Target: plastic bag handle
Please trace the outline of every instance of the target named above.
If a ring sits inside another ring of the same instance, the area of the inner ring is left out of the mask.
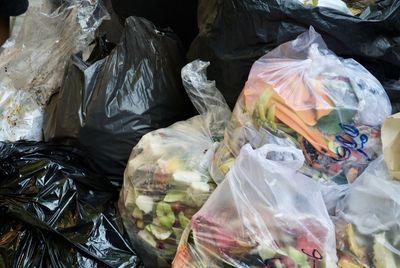
[[[200,60],[196,60],[183,67],[181,74],[184,87],[189,97],[196,109],[200,114],[205,115],[217,109],[221,110],[221,112],[225,111],[226,113],[230,114],[230,109],[222,95],[216,87],[215,81],[211,81],[207,80],[207,68],[210,64],[209,62],[205,62]]]
[[[269,165],[273,165],[289,167],[293,170],[297,170],[303,166],[305,159],[305,158],[302,151],[294,147],[288,146],[283,146],[275,144],[267,144],[255,150],[255,152],[263,158],[263,161],[267,161]],[[287,160],[281,161],[268,159],[268,153],[270,153],[271,152],[284,153],[288,153],[292,155],[293,155],[294,160]]]
[[[216,87],[215,81],[208,81],[206,71],[210,63],[199,60],[196,60],[183,67],[181,74],[184,87],[191,101],[196,109],[200,114],[208,117],[208,124],[211,136],[221,138],[223,135],[226,124],[229,120],[231,115],[230,109],[223,96]]]

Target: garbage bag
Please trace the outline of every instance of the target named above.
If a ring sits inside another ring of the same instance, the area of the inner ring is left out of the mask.
[[[391,101],[392,102],[393,112],[394,113],[400,112],[400,78],[397,80],[391,80],[385,81],[385,83],[383,85],[388,94]]]
[[[336,221],[337,243],[339,259],[339,267],[374,267],[379,268],[400,267],[400,183],[392,179],[386,166],[382,156],[373,162],[355,182],[349,186],[349,190],[345,196],[338,202],[335,220]]]
[[[0,54],[0,116],[1,120],[0,141],[16,141],[21,139],[38,141],[42,140],[43,109],[50,96],[61,84],[65,67],[70,56],[85,47],[93,38],[94,32],[101,22],[107,16],[107,12],[100,1],[80,0],[65,1],[58,6],[47,0],[42,0],[42,7],[31,6],[25,15],[21,28],[15,40],[9,40],[4,46]]]
[[[76,148],[42,143],[28,142],[19,142],[15,143],[0,143],[0,267],[104,267],[138,267],[142,264],[126,237],[116,204],[118,192],[106,178],[98,176],[84,166],[82,153]]]
[[[55,142],[75,145],[79,146],[78,138],[80,133],[82,116],[81,108],[83,103],[89,98],[91,93],[84,90],[85,84],[85,77],[89,75],[92,77],[97,77],[104,63],[104,59],[110,54],[115,45],[108,43],[106,36],[95,39],[95,45],[88,58],[84,61],[83,51],[72,56],[66,69],[60,90],[53,94],[45,109],[44,115],[43,130],[45,140],[51,140]],[[84,75],[87,69],[88,75]]]
[[[147,267],[169,267],[174,256],[183,230],[214,189],[215,185],[208,171],[215,150],[223,136],[224,127],[230,116],[230,111],[220,92],[215,87],[215,82],[207,81],[206,74],[207,62],[195,61],[185,66],[182,71],[183,82],[192,101],[200,114],[185,121],[178,122],[167,128],[157,130],[144,135],[140,141],[133,150],[125,171],[123,188],[120,195],[119,208],[129,235]]]
[[[280,267],[284,268],[293,267],[336,267],[335,229],[324,204],[323,198],[317,183],[296,171],[303,165],[304,157],[301,151],[292,147],[269,144],[255,150],[248,144],[243,146],[239,155],[224,181],[220,184],[200,210],[193,217],[190,225],[184,232],[172,267]],[[283,156],[280,160],[271,160],[277,153]]]
[[[278,136],[278,144],[290,144],[281,140],[284,136],[303,151],[308,165],[301,169],[303,173],[315,178],[340,182],[346,179],[352,181],[362,172],[369,163],[382,153],[380,134],[380,127],[384,120],[391,112],[391,104],[383,86],[368,71],[353,59],[341,59],[328,50],[320,35],[311,28],[308,32],[302,34],[296,39],[281,45],[255,62],[239,99],[234,110],[232,118],[226,130],[224,145],[216,154],[213,169],[216,180],[220,181],[240,148],[253,137],[247,134],[246,129],[269,134],[257,142],[251,141],[257,148],[266,143],[276,143],[267,136]]]
[[[187,96],[184,91],[180,77],[180,72],[185,60],[178,40],[172,32],[157,30],[151,22],[141,18],[131,17],[126,20],[125,29],[120,42],[108,57],[96,62],[89,66],[81,60],[73,59],[71,72],[67,74],[62,87],[57,96],[53,96],[51,107],[56,106],[55,112],[49,112],[49,119],[54,125],[49,124],[45,128],[45,139],[77,138],[81,146],[88,154],[88,161],[93,170],[105,175],[116,183],[122,183],[123,172],[131,150],[143,135],[153,130],[170,125],[191,115],[192,108]]]
[[[311,25],[320,33],[327,44],[328,48],[340,56],[346,58],[351,57],[358,61],[382,82],[388,79],[400,79],[400,2],[396,0],[378,0],[375,4],[370,6],[360,16],[353,16],[331,8],[306,6],[295,0],[200,0],[198,14],[199,34],[193,42],[188,54],[189,60],[198,59],[212,62],[208,74],[209,78],[216,81],[218,87],[231,107],[233,107],[246,81],[253,62],[272,49],[295,38],[300,34],[308,30]]]

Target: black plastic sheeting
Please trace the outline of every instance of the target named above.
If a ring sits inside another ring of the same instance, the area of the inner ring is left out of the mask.
[[[0,143],[0,267],[4,268],[15,267],[77,267],[87,268],[108,267],[143,267],[127,239],[116,206],[118,191],[105,178],[95,175],[82,166],[82,154],[72,147],[68,147],[29,142],[20,142],[16,143]]]
[[[77,139],[83,151],[88,153],[87,160],[90,167],[97,172],[106,176],[116,184],[121,184],[124,170],[129,156],[132,149],[144,134],[156,129],[168,126],[177,121],[183,120],[193,115],[193,108],[183,88],[180,76],[180,72],[185,62],[185,58],[182,47],[177,37],[170,30],[163,31],[156,29],[152,23],[142,18],[131,17],[126,20],[125,30],[122,35],[120,43],[111,51],[110,55],[91,64],[76,56],[72,58],[61,89],[51,100],[45,113],[44,128],[45,141],[72,138]]]
[[[368,8],[358,17],[348,15],[332,9],[320,7],[306,7],[296,0],[199,0],[199,7],[198,16],[200,32],[192,44],[189,53],[189,60],[200,59],[212,62],[208,71],[209,79],[216,80],[217,86],[226,99],[229,105],[233,107],[239,94],[242,89],[252,65],[256,60],[272,49],[283,43],[294,39],[312,26],[320,33],[330,49],[340,56],[347,58],[353,58],[362,64],[382,82],[388,79],[400,80],[400,0],[376,0],[377,4]]]

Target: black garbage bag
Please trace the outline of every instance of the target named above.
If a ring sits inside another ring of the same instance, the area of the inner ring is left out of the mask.
[[[82,165],[83,159],[81,153],[73,147],[57,146],[43,143],[25,142],[16,143],[0,143],[0,267],[4,268],[15,267],[82,267],[86,268],[109,267],[142,267],[141,262],[127,240],[115,203],[117,199],[118,192],[106,178],[95,175]]]
[[[88,153],[87,160],[91,168],[118,184],[122,183],[123,172],[132,149],[144,134],[156,129],[168,126],[177,121],[185,119],[192,115],[192,106],[183,88],[180,76],[180,70],[186,60],[177,37],[172,32],[157,30],[153,24],[143,18],[129,17],[126,22],[125,29],[120,42],[112,51],[110,55],[90,65],[77,56],[73,57],[66,73],[62,88],[51,100],[45,113],[45,123],[44,130],[45,140],[51,140],[65,138],[76,138],[84,151]]]
[[[228,103],[232,108],[243,87],[253,63],[270,50],[285,42],[292,40],[312,26],[320,33],[330,49],[340,56],[353,58],[363,65],[382,82],[387,79],[398,79],[400,75],[400,0],[377,0],[375,5],[369,7],[360,16],[352,16],[333,9],[321,7],[306,7],[297,0],[199,0],[198,20],[200,33],[193,42],[188,55],[190,60],[199,59],[212,62],[208,72],[208,77],[216,82]]]

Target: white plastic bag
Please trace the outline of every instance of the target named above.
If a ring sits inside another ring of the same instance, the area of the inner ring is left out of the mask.
[[[342,59],[329,50],[319,34],[311,27],[309,31],[302,34],[294,40],[281,45],[256,61],[253,65],[247,81],[237,102],[230,121],[226,129],[224,143],[217,151],[213,166],[213,176],[217,182],[222,180],[232,161],[244,144],[249,143],[256,147],[263,146],[254,143],[251,135],[247,134],[246,129],[253,129],[261,134],[266,133],[264,142],[268,144],[271,135],[278,137],[279,144],[287,144],[285,139],[302,149],[306,159],[302,172],[317,179],[352,182],[381,152],[380,127],[383,121],[391,112],[391,104],[383,86],[367,70],[353,59]]]
[[[30,7],[25,15],[21,27],[15,40],[8,42],[3,48],[0,54],[0,99],[4,101],[0,105],[0,118],[12,118],[12,120],[3,121],[0,131],[0,139],[11,141],[26,139],[38,141],[42,139],[41,129],[43,114],[42,110],[51,95],[61,84],[65,66],[70,56],[85,47],[93,38],[94,32],[101,22],[108,15],[100,0],[91,1],[87,0],[75,0],[66,2],[55,8],[50,0],[43,0],[40,8],[34,6]],[[16,106],[21,107],[16,110]]]
[[[336,267],[335,233],[333,224],[330,219],[317,183],[296,171],[303,165],[304,157],[301,150],[290,147],[269,144],[255,150],[247,143],[242,149],[226,178],[217,188],[199,212],[192,218],[191,225],[182,236],[178,251],[173,263],[173,267],[299,267]],[[281,160],[272,160],[277,153],[282,156]]]

